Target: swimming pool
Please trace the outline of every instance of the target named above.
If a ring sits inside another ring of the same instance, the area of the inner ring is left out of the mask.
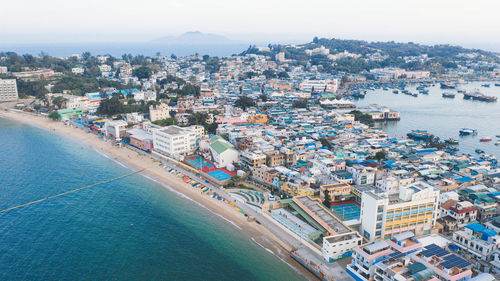
[[[228,174],[222,171],[218,170],[210,172],[208,174],[213,177],[220,181],[222,181],[227,180],[231,178],[231,175]]]

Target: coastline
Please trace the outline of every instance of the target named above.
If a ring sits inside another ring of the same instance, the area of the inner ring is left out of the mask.
[[[305,278],[311,280],[316,280],[316,277],[309,272],[301,265],[290,257],[289,246],[270,231],[261,225],[254,222],[248,222],[245,216],[227,204],[212,198],[207,194],[201,193],[199,189],[195,189],[190,185],[185,183],[179,178],[169,173],[150,157],[139,153],[126,147],[113,146],[110,141],[104,141],[101,137],[91,133],[88,133],[79,128],[67,125],[62,122],[50,120],[41,116],[22,112],[5,111],[1,110],[0,117],[19,122],[42,129],[54,132],[58,134],[86,144],[95,149],[97,153],[101,154],[106,157],[129,169],[135,170],[146,169],[140,174],[150,180],[154,181],[169,190],[184,198],[189,200],[216,215],[232,225],[243,234],[247,236],[256,244],[272,254],[291,267],[299,274]]]

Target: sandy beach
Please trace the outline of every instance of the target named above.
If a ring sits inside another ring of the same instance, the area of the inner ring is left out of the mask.
[[[290,245],[282,241],[266,228],[261,225],[254,222],[249,222],[245,216],[226,203],[214,199],[188,184],[184,183],[181,179],[169,173],[163,168],[153,159],[147,155],[142,155],[135,151],[126,147],[113,146],[111,142],[105,141],[101,137],[91,133],[86,132],[80,128],[66,125],[62,122],[50,120],[39,115],[1,110],[0,117],[32,125],[86,143],[109,157],[126,165],[134,170],[145,169],[142,174],[157,181],[165,187],[183,194],[195,202],[211,211],[214,215],[218,215],[225,219],[230,221],[235,227],[235,231],[239,231],[248,236],[255,242],[261,246],[271,251],[281,259],[290,265],[309,280],[316,280],[316,277],[310,273],[289,256]]]

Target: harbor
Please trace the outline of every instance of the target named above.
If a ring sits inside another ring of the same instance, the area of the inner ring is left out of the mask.
[[[397,122],[386,122],[376,126],[384,129],[390,136],[404,136],[413,130],[425,130],[429,133],[437,136],[442,140],[453,138],[459,141],[457,148],[460,152],[468,154],[475,154],[475,150],[479,148],[489,154],[500,157],[500,151],[499,146],[494,144],[500,140],[495,137],[491,142],[480,142],[481,138],[500,135],[500,127],[496,121],[500,118],[500,104],[496,102],[485,102],[463,99],[459,91],[471,92],[480,88],[482,93],[488,96],[500,97],[500,87],[481,87],[484,82],[477,81],[458,85],[458,89],[441,89],[440,84],[428,87],[429,95],[422,95],[417,98],[406,95],[397,95],[389,91],[385,91],[381,88],[368,90],[365,98],[355,100],[355,104],[359,107],[368,106],[374,103],[380,104],[399,112],[401,120]],[[454,99],[442,97],[443,93],[452,93],[458,96]],[[407,87],[408,91],[415,92],[417,85]],[[472,130],[463,134],[459,133],[463,128]]]

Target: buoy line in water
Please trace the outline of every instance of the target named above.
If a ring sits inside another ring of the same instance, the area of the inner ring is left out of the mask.
[[[34,204],[58,197],[78,191],[96,186],[102,184],[114,181],[123,178],[139,173],[145,170],[146,169],[140,169],[142,170],[135,171],[121,176],[103,181],[98,182],[90,185],[71,190],[58,194],[44,198],[34,201],[8,208],[0,211],[0,213],[4,213],[12,210],[15,209]]]

